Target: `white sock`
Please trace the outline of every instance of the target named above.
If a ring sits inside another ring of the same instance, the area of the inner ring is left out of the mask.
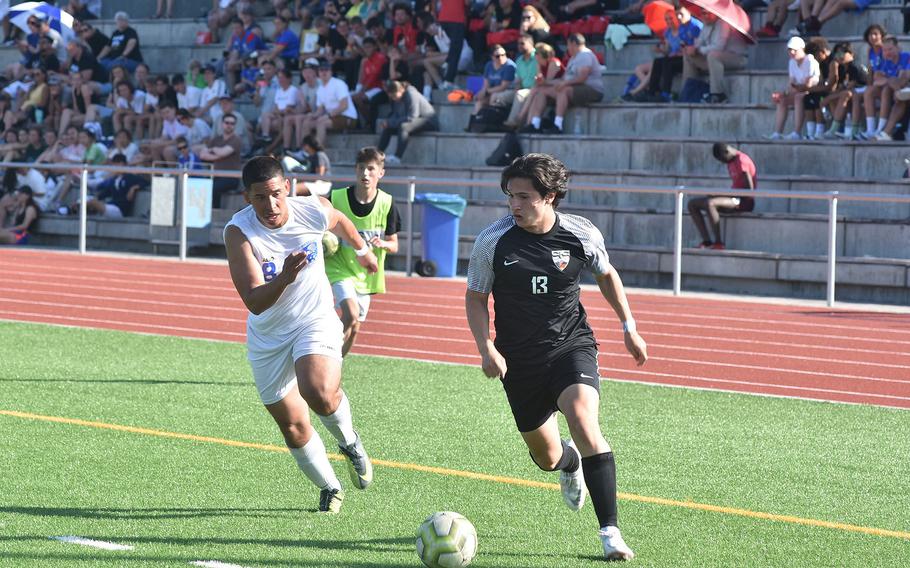
[[[875,128],[876,119],[874,117],[872,118],[867,117],[866,120],[866,132],[874,132]]]
[[[815,135],[816,137],[820,137],[824,135],[825,131],[825,124],[822,122],[820,122],[816,124]]]
[[[812,121],[807,121],[806,124],[806,129],[807,135],[812,135],[815,133],[816,129],[816,122]]]
[[[302,472],[320,489],[340,489],[341,485],[328,459],[325,447],[317,431],[313,430],[313,435],[303,448],[289,448],[290,452],[295,459]]]
[[[540,129],[541,122],[541,118],[538,116],[532,117],[531,124],[535,129]]]
[[[555,127],[561,130],[563,126],[563,117],[559,116],[555,116],[554,123]]]
[[[323,424],[342,446],[347,446],[353,444],[356,440],[356,434],[353,428],[351,408],[346,394],[342,390],[342,397],[338,407],[334,413],[327,416],[318,416]]]
[[[844,129],[844,133],[845,137],[849,137],[852,136],[853,132],[853,126],[849,119],[849,115],[848,114],[848,118],[845,124]]]
[[[878,126],[876,130],[878,132],[883,131],[887,123],[887,119],[883,118],[879,118],[878,122]]]
[[[423,90],[423,94],[425,98],[430,99],[432,95],[432,88],[429,84],[425,84]]]

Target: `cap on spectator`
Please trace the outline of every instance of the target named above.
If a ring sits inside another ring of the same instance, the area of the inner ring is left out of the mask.
[[[91,132],[96,140],[100,138],[103,134],[101,124],[97,122],[85,122],[84,129]]]
[[[315,58],[307,58],[304,62],[304,68],[311,68],[315,69],[319,67],[319,60]]]
[[[787,44],[787,49],[800,50],[804,50],[806,46],[805,42],[801,37],[795,36],[790,38]]]
[[[324,59],[319,61],[318,68],[321,69],[330,69],[332,68],[332,64],[328,61]]]

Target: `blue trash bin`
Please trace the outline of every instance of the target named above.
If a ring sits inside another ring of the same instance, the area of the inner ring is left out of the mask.
[[[450,277],[455,276],[457,267],[458,251],[459,221],[464,212],[466,205],[466,200],[462,196],[454,194],[430,193],[420,193],[415,196],[415,202],[422,204],[422,257],[424,261],[432,261],[437,267],[436,275],[442,277]]]

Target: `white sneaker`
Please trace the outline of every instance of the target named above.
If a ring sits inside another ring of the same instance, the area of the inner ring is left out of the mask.
[[[795,131],[792,132],[783,137],[784,140],[800,140],[801,138],[800,134]]]
[[[783,138],[782,134],[781,134],[777,132],[773,132],[772,134],[762,136],[767,140],[771,140],[771,141],[784,139]]]
[[[573,472],[560,471],[559,482],[565,504],[573,511],[577,511],[582,508],[585,500],[586,490],[586,486],[583,477],[583,473],[580,461],[581,457],[573,441],[569,440],[567,446],[578,455],[579,461],[579,467]]]
[[[387,165],[391,165],[396,166],[401,164],[401,162],[400,158],[399,158],[393,154],[390,154],[385,156],[385,164]]]
[[[892,141],[892,136],[887,133],[883,131],[881,131],[876,134],[874,138],[877,141]]]
[[[864,140],[873,140],[876,138],[877,132],[875,131],[868,131],[868,130],[859,134],[859,139]]]
[[[618,527],[610,526],[603,530],[599,531],[604,553],[604,558],[608,560],[630,560],[634,558],[634,553],[623,540]]]
[[[803,138],[803,139],[808,141],[812,141],[816,140],[816,137],[812,134],[806,134]]]

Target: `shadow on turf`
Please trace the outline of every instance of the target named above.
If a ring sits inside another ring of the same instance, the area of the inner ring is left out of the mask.
[[[160,565],[164,564],[177,565],[183,564],[200,558],[169,556],[139,555],[133,552],[106,554],[86,551],[82,554],[24,553],[4,553],[3,558],[10,561],[17,560],[30,561],[30,565],[46,565],[53,561],[71,563],[84,562],[89,559],[95,564],[108,564],[112,566],[123,566],[125,561],[132,563],[141,562],[151,565]],[[311,561],[304,559],[294,559],[290,565],[297,566],[323,566],[327,567],[336,566],[355,568],[413,568],[415,563],[364,562],[315,560]],[[289,561],[285,559],[279,560],[271,560],[256,558],[222,557],[218,561],[243,565],[274,566],[289,566]],[[17,540],[7,537],[0,537],[0,541],[5,540]]]
[[[62,378],[26,379],[8,378],[0,378],[0,382],[41,383],[66,383],[70,382],[83,383],[118,384],[130,384],[165,385],[169,384],[186,385],[207,385],[247,387],[251,384],[249,381],[226,382],[220,381],[178,380],[128,379],[96,379]]]
[[[301,509],[249,509],[227,508],[151,508],[147,509],[107,508],[65,508],[43,507],[9,506],[0,506],[0,513],[7,513],[29,515],[43,517],[64,517],[98,519],[151,519],[213,517],[232,516],[251,516],[256,517],[273,516],[277,513],[288,513],[299,514]]]

